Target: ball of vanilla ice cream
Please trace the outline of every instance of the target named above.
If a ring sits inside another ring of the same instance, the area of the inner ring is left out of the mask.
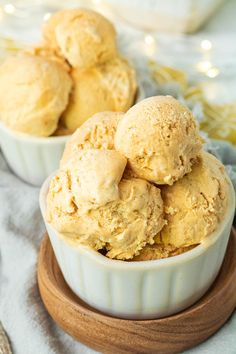
[[[139,177],[158,184],[172,184],[187,173],[191,171],[192,166],[201,148],[202,144],[194,117],[188,109],[171,96],[157,96],[145,99],[129,109],[119,123],[117,129],[115,136],[115,148],[127,157],[129,166]]]
[[[202,152],[198,160],[192,169],[193,170],[171,186],[163,186],[162,193],[167,221],[167,225],[162,230],[160,234],[160,239],[165,245],[170,244],[176,247],[185,247],[191,245],[198,244],[206,237],[214,231],[223,218],[226,212],[229,189],[229,183],[222,163],[212,155],[206,152]]]
[[[78,150],[74,155],[52,179],[50,185],[47,200],[47,221],[52,224],[54,228],[70,241],[85,245],[97,250],[106,248],[108,258],[129,259],[136,255],[148,243],[153,243],[154,238],[162,228],[165,222],[163,216],[163,203],[159,189],[146,181],[139,179],[121,179],[125,167],[126,161],[124,157],[114,150]]]
[[[118,186],[123,174],[127,162],[126,158],[114,150],[107,150],[90,149],[84,150],[76,151],[67,161],[63,166],[63,168],[70,177],[71,183],[71,187],[77,207],[80,205],[80,210],[85,209],[85,210],[90,209],[117,199],[119,197]]]
[[[96,113],[109,110],[113,110],[113,102],[112,97],[108,91],[101,83],[101,77],[98,68],[94,67],[84,71],[74,69],[71,73],[74,85],[69,104],[66,110],[63,115],[62,120],[63,125],[68,129],[75,131],[79,127],[89,118]]]
[[[99,67],[100,71],[102,80],[102,84],[109,90],[111,95],[112,95],[114,107],[113,111],[121,111],[125,112],[131,107],[134,101],[137,89],[136,74],[134,69],[128,61],[122,57],[117,57],[104,64]]]
[[[61,161],[61,166],[63,166],[74,153],[76,151],[86,149],[101,149],[114,150],[114,138],[116,130],[119,120],[123,117],[123,113],[119,112],[101,112],[94,115],[81,125],[72,135],[66,144],[63,155]]]
[[[103,236],[107,252],[106,256],[110,258],[123,259],[130,259],[137,255],[144,246],[148,243],[153,243],[154,238],[160,229],[161,230],[165,223],[163,216],[163,203],[159,189],[148,182],[140,179],[130,178],[132,179],[122,179],[119,185],[119,192],[120,196],[118,200],[109,203],[97,209],[93,210],[92,214],[92,218],[99,221],[101,226],[100,231]]]
[[[77,128],[93,115],[98,112],[107,111],[126,111],[132,104],[134,100],[137,86],[136,84],[135,73],[130,64],[124,59],[118,57],[102,65],[84,70],[73,69],[71,74],[74,82],[74,87],[69,104],[63,115],[63,124],[69,129],[75,130]]]
[[[66,108],[72,86],[72,82],[68,74],[61,65],[42,57],[22,55],[22,56],[8,58],[0,67],[0,120],[11,129],[32,135],[45,137],[49,136],[56,130],[59,119],[62,113]]]
[[[44,26],[43,31],[44,40],[46,45],[55,49],[61,53],[74,68],[86,68],[100,64],[116,56],[117,52],[116,45],[116,33],[113,24],[100,14],[94,11],[86,9],[68,9],[66,10],[62,10],[51,16]]]

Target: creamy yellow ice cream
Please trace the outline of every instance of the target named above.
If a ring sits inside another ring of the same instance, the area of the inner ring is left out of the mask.
[[[117,152],[113,150],[82,150],[76,152],[60,170],[51,182],[47,198],[47,219],[57,231],[77,243],[86,245],[96,250],[105,249],[109,258],[130,259],[134,256],[148,243],[153,243],[154,238],[162,228],[165,222],[163,218],[163,203],[159,189],[146,181],[139,179],[123,179],[118,183],[125,167],[126,160]]]
[[[112,109],[115,111],[120,111],[124,112],[128,110],[133,103],[137,89],[136,75],[134,69],[126,59],[117,56],[117,57],[104,64],[100,66],[99,70],[100,69],[102,84],[110,93],[113,99],[114,108]]]
[[[128,159],[128,163],[131,169],[141,178],[148,180],[157,184],[172,184],[190,171],[200,151],[202,144],[194,118],[191,112],[184,106],[171,96],[157,96],[148,98],[131,107],[118,124],[117,131],[115,137],[115,148],[123,154]]]
[[[3,123],[13,130],[37,136],[50,136],[56,129],[60,116],[65,109],[67,105],[72,85],[72,82],[68,74],[61,65],[40,56],[23,55],[21,56],[8,58],[0,67],[0,118]]]
[[[111,96],[107,90],[101,84],[101,78],[98,69],[94,67],[85,71],[81,71],[74,69],[71,74],[74,84],[74,89],[73,89],[69,105],[63,115],[62,121],[65,127],[74,131],[79,127],[89,118],[97,112],[101,112],[107,110],[113,110],[113,101]]]
[[[63,167],[70,179],[72,193],[76,204],[80,208],[80,212],[83,210],[88,210],[105,204],[111,201],[115,200],[119,197],[118,186],[123,174],[127,161],[121,154],[113,150],[105,150],[90,149],[77,151],[66,162]]]
[[[141,251],[139,255],[135,256],[132,260],[133,261],[144,261],[155,260],[172,257],[186,252],[192,249],[198,245],[194,245],[183,247],[174,247],[176,246],[160,243],[156,243],[152,245],[146,245]]]
[[[123,113],[117,112],[101,112],[94,115],[80,126],[72,135],[70,139],[67,143],[61,160],[61,167],[72,156],[75,151],[86,149],[101,149],[114,150],[114,138],[116,130],[119,120],[123,117]]]
[[[74,82],[74,88],[69,105],[63,116],[63,124],[68,128],[74,130],[80,126],[89,118],[97,112],[108,111],[126,111],[132,104],[134,100],[137,86],[136,84],[135,73],[133,69],[125,59],[118,57],[102,65],[96,67],[92,67],[86,70],[73,69],[71,74]]]
[[[55,49],[38,45],[38,46],[33,47],[26,50],[23,53],[27,55],[37,56],[41,56],[47,59],[55,62],[63,66],[64,69],[68,72],[70,72],[71,68],[71,67],[68,63],[65,58],[58,54],[58,53]]]
[[[61,162],[59,171],[51,182],[47,198],[47,221],[69,241],[78,244],[82,244],[100,252],[110,258],[137,261],[160,259],[174,256],[188,251],[195,247],[216,229],[226,212],[229,189],[229,182],[223,166],[215,157],[202,150],[202,142],[194,119],[190,111],[170,96],[159,96],[146,99],[132,108],[127,113],[109,112],[97,113],[78,128],[67,144]],[[163,184],[160,189],[149,181]]]
[[[68,107],[64,113],[61,122],[65,129],[69,131],[74,131],[79,127],[89,118],[97,112],[110,111],[125,111],[133,104],[137,88],[135,72],[131,65],[123,58],[118,55],[116,44],[116,34],[113,25],[101,15],[93,11],[85,9],[71,9],[58,12],[51,17],[45,25],[43,30],[44,42],[43,46],[35,49],[39,56],[49,55],[50,59],[59,61],[70,69],[68,63],[73,67],[70,73],[73,80],[73,89]],[[65,59],[64,64],[61,58]]]
[[[212,155],[203,151],[201,155],[189,174],[185,175],[182,179],[173,184],[173,186],[164,186],[162,189],[162,196],[164,201],[167,224],[162,230],[159,238],[165,245],[169,244],[179,248],[200,243],[205,238],[217,228],[218,224],[223,218],[226,210],[229,190],[229,183],[223,165]]]
[[[88,9],[66,9],[58,12],[50,17],[43,29],[43,34],[46,45],[55,49],[64,56],[71,65],[76,68],[88,68],[105,62],[115,57],[117,53],[116,44],[116,33],[112,24],[104,17],[100,14]]]
[[[73,133],[73,131],[65,127],[64,126],[61,122],[62,121],[59,121],[56,131],[54,132],[52,136],[61,136],[72,135]]]

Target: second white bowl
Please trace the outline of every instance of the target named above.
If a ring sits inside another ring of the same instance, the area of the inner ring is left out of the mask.
[[[1,123],[0,124],[0,145],[8,164],[15,174],[26,182],[39,187],[49,175],[58,168],[61,157],[66,143],[70,136],[52,137],[36,137],[10,130]]]

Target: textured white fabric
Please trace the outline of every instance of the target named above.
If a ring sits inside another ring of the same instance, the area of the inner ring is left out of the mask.
[[[37,285],[36,274],[37,256],[42,236],[45,231],[38,204],[38,199],[39,189],[26,184],[12,174],[7,167],[2,155],[0,155],[0,224],[1,228],[0,237],[0,318],[5,329],[9,337],[12,348],[14,354],[47,354],[51,353],[62,354],[70,354],[74,353],[85,354],[93,352],[63,333],[53,322],[49,317],[41,301]]]
[[[0,319],[9,337],[14,354],[78,354],[91,354],[95,352],[75,341],[59,329],[48,315],[41,301],[37,285],[36,274],[37,256],[42,236],[45,230],[38,205],[38,199],[39,189],[26,184],[19,179],[10,172],[1,154],[0,155],[0,224],[1,228],[0,237]],[[194,349],[186,352],[190,354],[214,354],[236,354],[236,313],[219,332],[206,342]]]

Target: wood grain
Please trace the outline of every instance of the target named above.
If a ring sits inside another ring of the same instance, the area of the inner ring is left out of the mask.
[[[153,320],[125,320],[107,316],[90,307],[73,294],[65,282],[57,263],[47,234],[45,236],[41,246],[38,263],[38,282],[42,299],[50,315],[62,329],[79,341],[94,349],[103,353],[112,354],[175,354],[194,346],[205,340],[219,329],[231,315],[236,306],[236,232],[232,231],[225,259],[220,273],[212,287],[202,299],[188,309],[176,315],[161,319]]]

